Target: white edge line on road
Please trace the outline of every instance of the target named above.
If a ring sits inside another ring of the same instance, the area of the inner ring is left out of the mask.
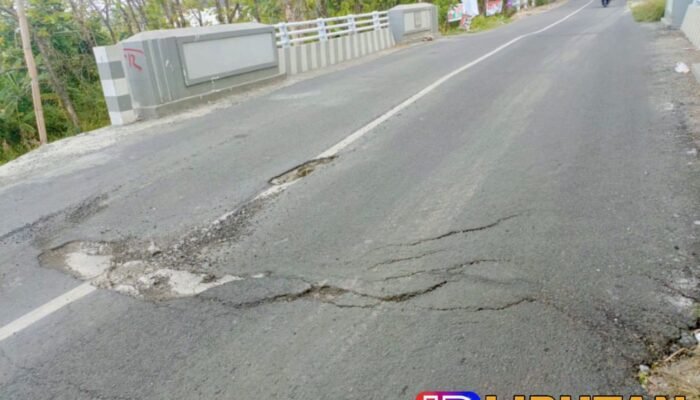
[[[485,60],[524,38],[544,32],[574,16],[595,0],[589,0],[586,4],[544,28],[518,36],[489,52],[442,77],[359,129],[331,147],[318,155],[315,159],[332,157],[375,128],[455,76]],[[67,305],[84,297],[97,289],[87,282],[57,297],[23,316],[0,328],[0,342]],[[281,192],[299,180],[295,180],[281,185],[272,186],[256,195],[254,199],[262,199]],[[233,212],[224,215],[217,220],[226,219]]]
[[[18,318],[6,325],[0,328],[0,341],[9,337],[67,305],[84,297],[96,290],[88,281],[67,292],[53,299],[30,312]]]

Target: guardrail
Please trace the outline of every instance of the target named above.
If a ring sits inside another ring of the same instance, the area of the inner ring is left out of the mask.
[[[388,27],[388,17],[386,11],[373,11],[375,12],[360,14],[329,18],[321,18],[314,20],[280,23],[275,25],[277,42],[277,47],[289,47],[294,45],[317,41],[327,41],[333,38],[349,35],[372,30],[377,30]]]

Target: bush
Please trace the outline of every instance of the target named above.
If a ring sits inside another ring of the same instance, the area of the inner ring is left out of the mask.
[[[486,19],[487,18],[482,15],[476,15],[471,21],[470,28],[472,31],[476,30],[480,30],[487,25],[486,24]]]
[[[663,17],[665,9],[665,0],[647,0],[643,2],[633,5],[631,9],[634,19],[639,22],[654,22],[658,21]]]
[[[496,14],[498,15],[488,16],[488,17],[481,15],[474,17],[471,22],[470,29],[471,32],[475,32],[487,30],[506,24],[510,22],[510,18],[505,15],[501,14]]]

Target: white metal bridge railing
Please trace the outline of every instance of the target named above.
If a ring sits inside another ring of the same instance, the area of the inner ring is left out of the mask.
[[[368,13],[329,18],[321,18],[313,20],[280,23],[275,25],[277,42],[277,47],[287,47],[297,44],[301,44],[314,41],[326,41],[332,38],[388,27],[388,17],[386,11],[375,11]]]

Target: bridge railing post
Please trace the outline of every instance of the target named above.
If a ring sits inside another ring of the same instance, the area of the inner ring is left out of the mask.
[[[290,37],[288,28],[286,24],[287,23],[279,23],[278,26],[280,34],[280,40],[282,44],[283,47],[290,47]]]
[[[326,26],[325,19],[321,18],[318,18],[316,22],[317,22],[319,41],[326,41],[328,40],[328,36]]]
[[[378,11],[373,11],[372,14],[372,18],[374,30],[379,30],[380,28],[380,22],[379,15]]]
[[[354,15],[351,14],[347,16],[349,25],[348,27],[350,31],[351,34],[356,34],[357,32],[356,24]]]

